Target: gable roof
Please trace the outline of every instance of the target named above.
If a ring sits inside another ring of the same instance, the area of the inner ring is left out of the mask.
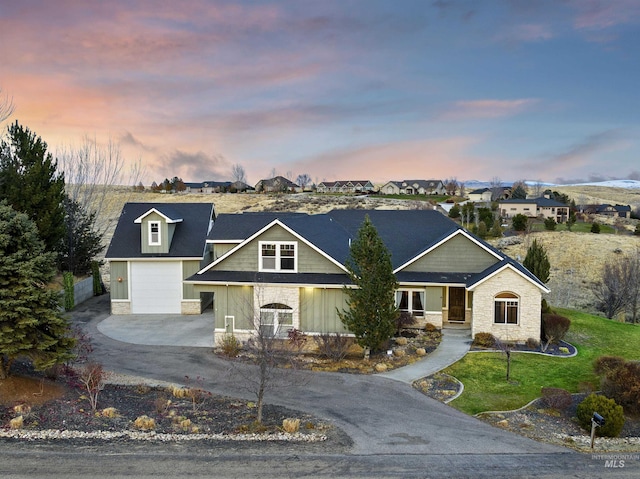
[[[214,203],[125,203],[105,257],[109,259],[149,258],[154,257],[185,257],[202,258],[205,246],[204,239],[207,235],[211,221],[215,216]],[[143,218],[152,212],[156,212],[176,225],[168,254],[143,254],[141,250],[141,222]]]
[[[250,241],[276,225],[281,226],[322,254],[335,264],[343,266],[349,257],[351,243],[357,236],[364,219],[368,216],[391,255],[392,266],[399,282],[407,282],[443,284],[454,284],[473,287],[494,274],[501,268],[508,267],[522,275],[544,291],[548,291],[545,285],[521,265],[435,210],[333,210],[324,214],[310,215],[302,213],[285,213],[271,212],[259,213],[223,214],[218,217],[208,237],[208,242],[237,243],[237,246],[195,275],[189,280],[216,281],[235,280],[240,281],[255,281],[256,272],[234,272],[216,271],[211,268],[221,262]],[[403,271],[404,267],[420,258],[448,240],[458,235],[462,235],[496,258],[496,263],[481,273],[459,272],[413,272]],[[263,279],[273,282],[305,284],[315,280],[319,284],[350,284],[346,275],[329,275],[315,274],[299,274],[270,275],[262,272]]]
[[[532,199],[508,199],[499,201],[500,204],[534,204],[540,207],[570,207],[565,204],[552,199],[547,198],[543,197]]]

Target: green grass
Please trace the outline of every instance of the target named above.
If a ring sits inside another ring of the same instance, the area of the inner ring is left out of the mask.
[[[571,319],[571,327],[565,339],[577,348],[579,354],[572,358],[561,358],[522,353],[512,353],[511,382],[506,382],[506,357],[504,353],[471,353],[444,371],[460,380],[464,385],[464,393],[449,405],[469,414],[476,414],[483,411],[515,409],[540,396],[541,387],[556,387],[565,389],[571,392],[579,392],[580,383],[590,383],[597,389],[598,379],[593,372],[593,363],[596,358],[603,355],[613,355],[636,360],[640,358],[640,326],[620,323],[596,316],[571,310],[558,309],[557,312]]]

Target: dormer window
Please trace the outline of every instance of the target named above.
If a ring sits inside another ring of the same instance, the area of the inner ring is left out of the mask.
[[[260,271],[287,272],[295,272],[297,268],[296,246],[296,242],[260,242],[260,250],[259,267]]]
[[[149,221],[149,245],[156,246],[161,245],[160,225],[160,221]]]

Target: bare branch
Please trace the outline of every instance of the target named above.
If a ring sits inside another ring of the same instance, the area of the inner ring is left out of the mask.
[[[13,102],[13,97],[9,97],[9,94],[2,95],[2,88],[0,88],[0,122],[4,121],[11,116],[15,109],[15,106]]]

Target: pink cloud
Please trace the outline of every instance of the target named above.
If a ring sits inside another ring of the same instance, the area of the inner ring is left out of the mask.
[[[481,100],[461,101],[455,102],[445,111],[438,118],[448,120],[487,119],[500,118],[516,115],[528,110],[534,105],[538,103],[539,99],[528,98],[523,99],[507,100],[485,99]]]
[[[616,0],[612,1],[600,0],[577,0],[572,2],[572,6],[577,10],[577,15],[574,20],[574,25],[576,29],[605,29],[622,24],[638,23],[640,20],[640,3],[636,0]]]

